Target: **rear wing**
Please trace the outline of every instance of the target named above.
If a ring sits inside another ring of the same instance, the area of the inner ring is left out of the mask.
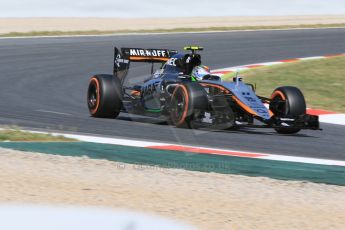
[[[164,63],[170,59],[174,55],[178,53],[176,50],[160,49],[153,49],[131,48],[123,48],[119,49],[115,47],[114,50],[114,63],[113,74],[119,78],[122,84],[127,75],[130,66],[130,62],[144,62],[153,64],[156,63]]]

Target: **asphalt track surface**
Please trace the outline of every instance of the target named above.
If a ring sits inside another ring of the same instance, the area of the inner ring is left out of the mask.
[[[233,149],[237,150],[332,159],[345,159],[345,126],[322,124],[323,131],[303,131],[296,135],[280,135],[269,129],[246,129],[235,131],[214,131],[179,129],[159,123],[155,120],[136,117],[133,122],[125,113],[121,115],[119,119],[96,119],[89,116],[86,104],[86,92],[90,76],[99,73],[112,73],[113,46],[123,47],[162,48],[181,49],[184,45],[193,44],[204,46],[203,61],[213,69],[252,63],[266,62],[299,57],[315,56],[328,54],[345,53],[345,29],[325,29],[317,30],[263,31],[250,32],[154,35],[141,35],[101,37],[51,38],[19,39],[0,39],[0,82],[1,86],[0,115],[0,124],[11,125],[34,129],[44,129],[114,137],[124,137],[130,139],[141,139],[201,146]],[[150,67],[142,64],[136,64],[131,71],[132,76],[144,77],[145,73],[149,72]],[[327,87],[327,76],[325,76],[325,87]]]

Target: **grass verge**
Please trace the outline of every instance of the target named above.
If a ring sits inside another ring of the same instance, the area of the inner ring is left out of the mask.
[[[17,141],[38,142],[69,142],[76,141],[76,140],[68,138],[66,138],[62,136],[55,136],[48,134],[43,134],[27,132],[19,130],[7,129],[3,129],[5,130],[0,130],[0,141]]]
[[[306,99],[308,108],[323,109],[343,113],[345,113],[345,56],[341,56],[325,59],[308,60],[292,63],[287,63],[278,65],[247,70],[242,72],[241,75],[245,77],[244,81],[257,84],[257,94],[269,97],[274,89],[280,86],[295,86],[301,89]],[[224,76],[225,80],[231,78],[234,74]]]
[[[345,23],[338,24],[315,24],[307,25],[309,24],[295,25],[268,26],[250,26],[228,27],[218,27],[196,28],[186,28],[164,29],[140,30],[125,30],[103,31],[96,30],[84,31],[42,31],[20,32],[13,32],[4,34],[0,34],[0,37],[13,37],[36,36],[57,36],[80,35],[100,35],[130,33],[158,33],[181,32],[196,32],[219,31],[230,31],[253,30],[263,30],[286,29],[292,29],[315,28],[334,28],[345,27]]]

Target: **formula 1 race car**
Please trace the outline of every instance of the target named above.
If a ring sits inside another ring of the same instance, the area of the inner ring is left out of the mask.
[[[226,129],[243,126],[273,128],[279,133],[288,134],[298,133],[301,129],[308,129],[319,130],[318,116],[306,115],[306,104],[303,94],[298,88],[290,86],[280,87],[274,90],[272,96],[268,98],[256,95],[255,88],[252,84],[246,84],[240,76],[235,76],[232,82],[222,81],[221,77],[211,74],[208,67],[202,65],[201,55],[196,52],[203,50],[202,47],[194,46],[184,47],[188,53],[179,53],[175,50],[160,49],[114,48],[114,67],[112,75],[101,74],[91,77],[87,95],[87,102],[90,113],[93,117],[116,118],[120,112],[163,118],[169,123],[178,127],[195,128],[204,127],[218,129]],[[152,65],[151,72],[146,80],[139,84],[127,85],[127,77],[131,62],[144,62]],[[159,66],[158,70],[153,71],[158,62]]]

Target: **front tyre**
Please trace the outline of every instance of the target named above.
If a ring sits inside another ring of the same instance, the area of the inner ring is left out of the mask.
[[[291,86],[283,86],[285,87],[280,87],[274,90],[271,97],[270,110],[277,116],[282,117],[297,116],[306,114],[306,104],[305,99],[302,93],[298,88]],[[277,128],[275,129],[278,133],[283,134],[294,134],[299,132],[301,128],[291,127],[283,127],[281,128]]]
[[[116,77],[112,75],[96,75],[91,78],[89,84],[87,95],[87,103],[90,114],[94,117],[109,118],[116,118],[120,112],[122,105],[122,89],[120,80]]]

